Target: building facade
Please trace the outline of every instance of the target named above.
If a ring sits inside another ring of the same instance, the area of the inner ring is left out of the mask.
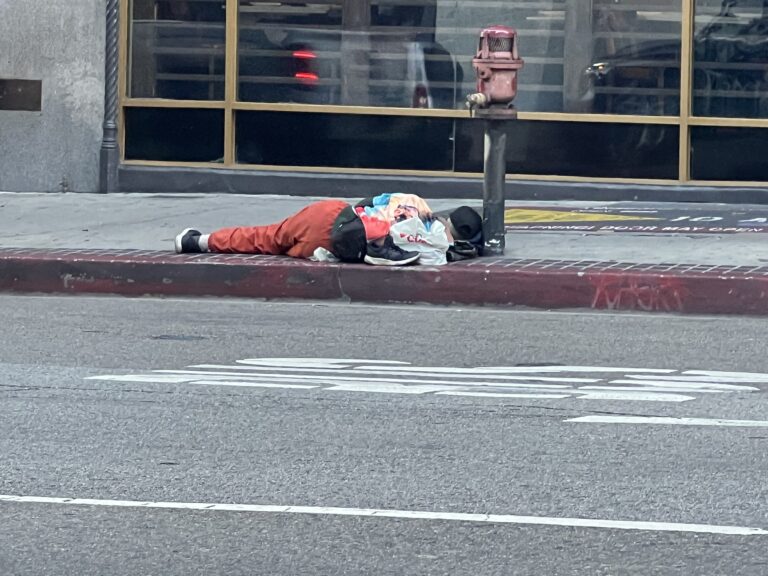
[[[352,194],[383,186],[447,195],[474,195],[480,189],[483,166],[483,122],[470,117],[464,101],[476,86],[471,63],[482,27],[498,23],[515,27],[525,66],[519,75],[518,120],[508,122],[507,181],[534,190],[571,186],[579,189],[628,186],[655,190],[658,196],[682,190],[696,199],[696,190],[718,190],[717,200],[732,198],[749,189],[758,200],[768,187],[768,36],[768,0],[288,0],[116,0],[115,116],[119,167],[110,188],[129,191],[170,190]],[[46,3],[70,15],[73,28],[59,31],[62,37],[77,37],[84,58],[72,60],[73,46],[42,37],[43,45],[70,55],[52,70],[1,62],[0,76],[31,80],[43,77],[41,127],[57,106],[82,130],[73,136],[74,164],[88,165],[75,180],[94,183],[94,136],[102,127],[94,102],[103,97],[104,7],[91,0]],[[0,110],[0,143],[9,129],[16,145],[33,119]],[[24,46],[23,29],[31,26],[17,17],[17,42],[0,38],[0,44]],[[21,177],[20,184],[53,188],[50,179]],[[55,144],[39,144],[40,135],[28,145],[52,153]],[[64,132],[65,124],[48,121],[48,134]],[[33,7],[9,9],[34,21]],[[12,186],[18,182],[0,175],[0,188]],[[58,87],[46,93],[46,73]],[[102,55],[101,68],[94,66],[95,53]],[[67,96],[56,91],[66,82]],[[3,172],[11,161],[0,159]]]

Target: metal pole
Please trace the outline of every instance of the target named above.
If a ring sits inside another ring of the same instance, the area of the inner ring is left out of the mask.
[[[504,219],[505,197],[504,192],[506,168],[506,160],[505,156],[507,135],[505,129],[506,121],[489,119],[485,123],[484,165],[483,208],[483,227],[484,249],[483,254],[487,256],[503,255],[505,247],[505,234]]]
[[[114,192],[118,190],[117,178],[119,159],[119,149],[117,140],[118,76],[119,0],[107,0],[106,11],[105,71],[105,103],[103,129],[103,136],[100,153],[100,171],[99,192],[104,193]]]

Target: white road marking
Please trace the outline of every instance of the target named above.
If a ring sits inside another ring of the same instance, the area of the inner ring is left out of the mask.
[[[768,427],[768,421],[714,419],[694,418],[656,417],[630,416],[587,416],[564,420],[567,422],[621,424],[640,424],[663,425],[702,426],[743,427]]]
[[[736,372],[712,371],[689,370],[682,373],[686,375],[709,376],[717,378],[725,378],[742,379],[752,381],[764,382],[768,381],[768,374],[762,373]]]
[[[407,385],[390,383],[382,384],[371,384],[364,382],[346,382],[336,384],[331,387],[325,388],[326,391],[359,392],[371,392],[397,394],[420,394],[431,393],[454,389],[454,386],[416,385]]]
[[[575,399],[597,401],[684,402],[696,399],[695,394],[722,394],[760,391],[754,384],[768,381],[768,374],[736,373],[718,373],[674,370],[585,366],[526,366],[462,368],[454,367],[421,367],[398,361],[381,361],[321,358],[253,358],[238,361],[233,365],[201,364],[182,369],[160,369],[144,374],[90,376],[88,380],[265,388],[316,389],[321,391],[457,396],[484,398],[526,398],[552,400]]]
[[[268,367],[285,367],[290,369],[303,368],[317,368],[321,369],[340,368],[350,368],[350,365],[361,364],[373,364],[375,368],[384,367],[378,365],[409,365],[409,363],[404,361],[384,360],[348,359],[322,358],[256,358],[237,361],[240,363],[258,365]],[[301,363],[297,367],[297,361]]]
[[[663,380],[651,379],[642,379],[639,377],[630,377],[633,379],[625,379],[611,380],[610,383],[615,384],[627,384],[636,385],[641,384],[649,386],[659,386],[663,387],[672,386],[683,387],[691,389],[712,389],[742,391],[752,391],[759,390],[759,388],[726,383],[695,381],[693,382],[668,379]]]
[[[725,390],[699,389],[672,387],[651,387],[653,388],[638,386],[603,386],[596,385],[592,386],[582,386],[577,389],[580,391],[589,391],[593,390],[598,391],[602,390],[609,391],[648,392],[658,393],[662,392],[681,393],[685,393],[689,394],[694,392],[698,394],[726,394],[730,392]]]
[[[623,392],[615,391],[617,392],[587,392],[575,396],[575,398],[586,400],[603,400],[626,401],[643,401],[666,402],[683,402],[693,400],[696,397],[677,394],[661,393]]]
[[[315,385],[287,384],[282,384],[250,381],[246,382],[240,381],[216,380],[192,380],[189,384],[200,385],[227,386],[238,387],[252,387],[265,388],[288,389],[312,389],[320,387]]]
[[[151,509],[191,510],[217,512],[243,512],[266,514],[295,514],[329,516],[345,516],[375,518],[390,518],[433,521],[443,521],[571,527],[605,529],[717,534],[740,536],[768,536],[768,531],[760,528],[735,526],[683,523],[614,520],[496,514],[458,513],[381,509],[351,508],[312,506],[297,506],[242,504],[165,502],[25,496],[9,495],[0,495],[0,502],[20,504],[43,504],[90,507],[96,506]]]
[[[457,396],[477,397],[486,398],[510,398],[553,399],[562,399],[571,397],[570,394],[551,394],[505,393],[475,392],[455,391],[443,391],[435,393],[436,395]]]
[[[514,384],[503,382],[482,381],[480,382],[448,380],[392,378],[382,378],[363,376],[351,376],[288,374],[261,373],[253,376],[240,373],[181,370],[155,370],[154,373],[167,374],[178,374],[207,375],[242,378],[251,378],[262,379],[269,378],[284,379],[294,381],[320,381],[327,382],[344,381],[378,383],[421,384],[451,385],[501,387],[524,388],[548,388],[559,389],[570,388],[565,385],[543,384]],[[597,382],[597,380],[581,379],[586,382]]]
[[[174,376],[170,374],[158,375],[128,374],[126,375],[104,375],[84,377],[87,380],[112,381],[130,383],[156,383],[179,384],[190,382],[190,377],[178,376]]]
[[[465,368],[447,367],[389,367],[385,366],[377,367],[361,366],[355,369],[366,369],[375,368],[380,371],[405,370],[412,372],[424,372],[474,374],[486,374],[529,373],[560,373],[564,372],[611,373],[619,372],[624,373],[636,372],[658,374],[665,374],[677,372],[673,369],[651,369],[608,367],[544,365],[541,366],[482,367]]]
[[[298,367],[292,368],[241,366],[206,364],[190,366],[193,368],[237,370],[270,371],[270,376],[279,377],[276,372],[281,371],[294,373],[299,372],[317,373],[330,375],[337,374],[370,374],[379,375],[383,372],[392,375],[419,377],[430,376],[443,377],[451,375],[467,378],[485,379],[492,378],[504,380],[576,383],[590,383],[599,382],[599,379],[574,377],[574,378],[563,377],[525,376],[517,376],[493,373],[472,373],[458,369],[442,371],[419,372],[411,370],[401,370],[399,366],[397,370],[367,369],[354,369],[350,370],[338,369],[323,369]],[[306,375],[309,379],[312,376]]]
[[[704,390],[741,391],[757,391],[759,388],[748,386],[741,386],[730,384],[724,384],[701,382],[695,382],[688,383],[676,381],[658,380],[642,380],[644,381],[619,379],[610,381],[611,384],[623,384],[636,385],[641,384],[651,387],[680,387],[688,389],[689,391]]]
[[[643,380],[657,380],[661,379],[665,381],[707,383],[728,383],[733,384],[756,383],[764,383],[768,381],[757,378],[716,377],[712,376],[678,375],[665,375],[660,377],[655,375],[627,374],[626,377],[630,379]]]
[[[242,381],[242,380],[221,378],[219,379],[196,379],[185,376],[178,376],[160,374],[156,375],[109,375],[90,377],[85,378],[91,380],[144,383],[173,384],[186,384],[220,386],[230,386],[295,389],[311,389],[320,387],[320,383],[311,385],[307,384],[296,384],[278,383],[255,380]],[[239,375],[232,375],[234,379]]]

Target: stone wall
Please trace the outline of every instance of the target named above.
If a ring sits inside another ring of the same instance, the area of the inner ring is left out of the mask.
[[[42,80],[42,110],[37,112],[0,110],[0,191],[49,191],[94,192],[98,190],[99,157],[104,109],[104,68],[105,0],[53,0],[39,1],[0,0],[0,79]]]

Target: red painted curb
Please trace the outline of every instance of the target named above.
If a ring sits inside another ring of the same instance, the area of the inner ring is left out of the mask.
[[[93,250],[41,250],[15,249],[0,251],[0,291],[19,292],[116,294],[130,296],[220,296],[274,299],[333,299],[350,301],[512,306],[540,308],[581,308],[715,314],[768,315],[768,268],[665,264],[637,264],[613,262],[576,262],[480,259],[437,267],[384,268],[361,265],[316,263],[282,257],[215,254],[179,255],[162,252]]]

